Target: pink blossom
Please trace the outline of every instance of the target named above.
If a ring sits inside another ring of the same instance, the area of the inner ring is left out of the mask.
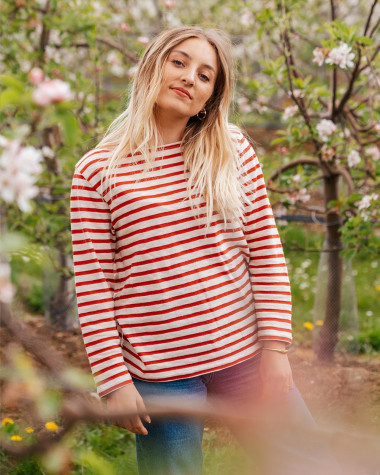
[[[52,103],[57,103],[72,99],[72,93],[69,84],[61,80],[57,79],[48,79],[38,84],[32,95],[33,102],[37,105],[42,107],[46,107]]]
[[[330,120],[324,119],[316,126],[319,136],[319,137],[322,141],[327,142],[329,137],[331,134],[336,132],[337,130],[335,123]]]
[[[44,74],[42,70],[42,69],[36,67],[31,69],[28,75],[29,81],[33,84],[38,84],[42,82],[44,78]]]
[[[173,0],[164,0],[164,2],[163,2],[165,7],[169,9],[173,8],[175,5],[175,1]]]
[[[145,45],[149,44],[149,40],[150,41],[148,37],[144,36],[141,36],[137,38],[137,40],[140,44]]]
[[[125,32],[129,32],[131,28],[130,25],[123,22],[124,23],[117,24],[115,25],[115,29],[119,29]]]

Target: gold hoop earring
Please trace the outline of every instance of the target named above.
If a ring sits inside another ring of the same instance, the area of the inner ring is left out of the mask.
[[[197,117],[200,120],[204,120],[207,114],[207,112],[205,108],[202,109],[202,110],[198,112]]]

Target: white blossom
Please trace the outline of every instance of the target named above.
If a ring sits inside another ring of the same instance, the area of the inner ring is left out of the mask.
[[[254,21],[254,17],[252,13],[249,9],[245,9],[241,12],[240,17],[240,22],[243,26],[248,27],[253,25]]]
[[[5,201],[9,203],[16,201],[19,207],[22,211],[27,212],[31,210],[30,199],[34,198],[38,193],[38,189],[35,185],[38,176],[42,171],[41,160],[42,162],[42,152],[31,146],[22,147],[18,141],[14,140],[9,140],[0,157],[0,197]]]
[[[347,163],[349,167],[353,167],[358,164],[361,160],[359,153],[355,150],[352,150],[348,155],[347,159]]]
[[[305,95],[305,93],[300,89],[293,89],[293,96],[296,98],[303,98]],[[291,96],[292,96],[292,92],[290,91],[288,91],[288,95]]]
[[[298,174],[296,174],[293,176],[293,180],[295,183],[299,183],[301,178],[302,177]]]
[[[137,39],[137,41],[143,45],[147,45],[149,42],[150,41],[148,37],[144,36],[139,36]]]
[[[323,48],[319,47],[318,47],[313,50],[313,53],[314,57],[312,61],[313,62],[315,62],[319,65],[317,66],[322,66],[324,62],[326,54],[325,50]]]
[[[114,75],[118,77],[122,77],[125,73],[121,58],[120,57],[117,52],[113,51],[110,51],[107,55],[106,60],[110,67],[110,72]]]
[[[356,202],[355,204],[357,205],[359,211],[365,209],[369,208],[371,206],[371,202],[374,201],[375,201],[379,198],[378,194],[374,193],[370,194],[372,195],[364,195],[361,200]]]
[[[39,83],[36,88],[33,92],[32,97],[34,103],[39,106],[44,107],[48,106],[52,103],[57,103],[68,100],[72,99],[73,95],[70,89],[69,84],[65,82],[58,79],[48,79]]]
[[[307,192],[306,188],[302,188],[298,193],[296,199],[301,202],[305,203],[309,201],[311,196]]]
[[[283,114],[282,118],[285,120],[289,119],[289,118],[294,116],[298,110],[298,106],[296,105],[292,106],[290,106],[286,107],[283,113]]]
[[[352,48],[345,43],[341,43],[340,47],[333,48],[328,54],[326,61],[327,64],[334,64],[339,66],[340,68],[345,69],[354,65],[353,61],[355,54],[351,52]]]
[[[380,156],[380,151],[378,147],[376,146],[372,146],[366,149],[366,153],[375,161],[379,160]]]
[[[319,137],[322,141],[326,142],[331,134],[337,131],[337,127],[336,127],[335,123],[330,120],[326,119],[324,119],[316,126],[319,136]]]
[[[49,147],[48,146],[44,146],[41,151],[42,151],[43,156],[47,158],[54,158],[55,154],[53,150]]]

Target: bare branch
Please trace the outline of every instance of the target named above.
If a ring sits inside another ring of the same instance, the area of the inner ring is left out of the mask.
[[[374,0],[372,5],[368,16],[366,22],[363,34],[363,36],[366,36],[369,28],[370,24],[374,11],[376,5],[378,1],[379,0]]]
[[[299,165],[310,165],[314,166],[318,168],[322,168],[320,163],[318,160],[311,158],[307,157],[303,157],[303,158],[296,159],[284,165],[276,170],[269,178],[268,183],[269,183],[276,179],[277,178],[284,172]]]

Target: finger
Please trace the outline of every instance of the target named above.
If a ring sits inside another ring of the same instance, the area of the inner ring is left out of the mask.
[[[147,429],[146,429],[141,420],[139,416],[134,416],[131,421],[131,429],[130,429],[133,433],[147,435],[148,433]]]
[[[151,422],[150,416],[148,415],[147,410],[144,403],[142,398],[141,397],[137,399],[136,403],[139,414],[140,413],[143,420],[150,424]]]

